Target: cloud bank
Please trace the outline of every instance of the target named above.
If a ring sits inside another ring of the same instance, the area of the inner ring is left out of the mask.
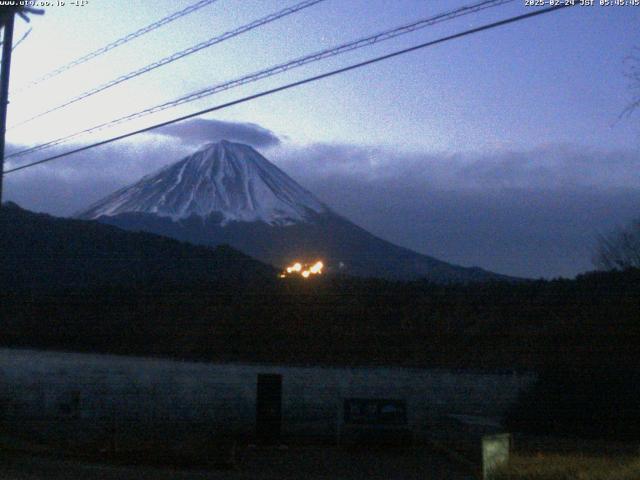
[[[594,268],[591,261],[597,236],[640,216],[640,152],[618,151],[597,151],[568,146],[551,145],[528,151],[503,151],[490,154],[446,154],[404,153],[386,148],[366,148],[349,145],[316,145],[310,148],[281,152],[277,163],[302,184],[339,212],[374,233],[390,241],[451,262],[469,266],[478,266],[503,273],[527,277],[572,276]]]

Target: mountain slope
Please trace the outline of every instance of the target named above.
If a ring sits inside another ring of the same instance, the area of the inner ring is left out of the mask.
[[[339,271],[353,275],[400,279],[426,278],[438,282],[486,281],[505,277],[480,269],[455,266],[392,244],[373,235],[332,211],[251,147],[224,141],[207,146],[194,154],[103,199],[79,214],[79,218],[94,219],[130,230],[143,230],[202,245],[217,245],[226,243],[262,261],[281,267],[293,261],[310,261],[321,258],[330,271]]]
[[[175,240],[146,233],[135,233],[94,222],[59,218],[27,211],[10,202],[0,209],[0,279],[4,293],[28,289],[35,291],[104,285],[117,286],[150,286],[164,284],[224,283],[228,285],[243,285],[250,281],[273,278],[276,273],[272,268],[224,245],[215,249],[182,243]]]

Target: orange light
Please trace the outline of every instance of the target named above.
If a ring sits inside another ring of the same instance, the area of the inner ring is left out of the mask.
[[[323,264],[321,261],[318,261],[311,267],[309,271],[314,274],[321,274],[324,265]]]
[[[306,279],[312,275],[316,275],[321,274],[324,267],[323,261],[317,261],[312,265],[300,262],[296,262],[286,268],[279,276],[281,278],[285,278],[291,274],[297,273],[301,276]]]

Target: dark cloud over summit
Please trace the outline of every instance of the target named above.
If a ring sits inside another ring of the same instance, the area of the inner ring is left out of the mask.
[[[218,141],[223,139],[247,144],[259,148],[273,147],[280,144],[281,140],[275,133],[257,124],[245,122],[235,122],[197,118],[170,125],[156,130],[152,133],[176,138],[184,143],[199,144]]]

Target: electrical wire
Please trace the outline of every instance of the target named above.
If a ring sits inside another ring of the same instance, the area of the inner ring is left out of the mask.
[[[132,40],[185,16],[218,1],[219,0],[200,0],[194,4],[135,31],[108,44],[70,62],[55,69],[27,83],[24,87],[17,91],[10,93],[16,94],[52,78],[74,67],[80,65],[109,51],[127,43]]]
[[[74,154],[130,137],[185,120],[247,102],[293,88],[373,64],[408,53],[459,38],[495,28],[573,6],[569,4],[562,4],[558,6],[549,7],[495,22],[410,47],[331,71],[277,87],[209,108],[134,131],[104,140],[66,152],[4,171],[5,174],[11,173],[52,161]]]
[[[164,103],[133,113],[118,118],[30,148],[16,152],[6,157],[8,159],[22,156],[55,146],[82,135],[92,133],[190,102],[224,91],[263,79],[305,65],[394,38],[426,27],[515,1],[516,0],[485,0],[478,3],[466,6],[395,28],[308,55],[210,87]]]
[[[276,12],[237,28],[226,32],[221,35],[215,36],[210,39],[168,56],[150,64],[118,77],[97,87],[88,90],[68,100],[63,103],[26,119],[9,127],[11,129],[19,127],[45,115],[56,111],[122,83],[180,59],[204,49],[223,42],[259,27],[277,20],[322,2],[326,0],[307,0]]]

